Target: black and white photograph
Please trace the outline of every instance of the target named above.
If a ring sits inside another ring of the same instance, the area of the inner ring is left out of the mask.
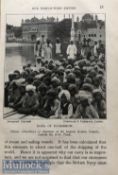
[[[41,14],[32,15],[28,14],[14,14],[6,15],[6,33],[4,79],[4,119],[8,120],[39,119],[107,119],[106,106],[106,53],[105,18],[105,14],[101,13],[87,13],[81,14],[55,14],[51,15]]]

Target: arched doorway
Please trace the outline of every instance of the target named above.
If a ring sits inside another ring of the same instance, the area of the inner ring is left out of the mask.
[[[34,41],[36,41],[36,35],[34,34],[31,35],[31,40]]]

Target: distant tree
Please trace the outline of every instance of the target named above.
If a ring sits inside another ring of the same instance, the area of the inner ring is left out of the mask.
[[[71,23],[71,19],[65,19],[61,21],[60,22],[55,24],[54,27],[54,34],[53,34],[55,38],[58,37],[62,39],[65,38],[69,38],[70,37]]]
[[[18,38],[22,36],[22,28],[20,27],[15,26],[7,24],[6,26],[6,30],[9,34],[9,32],[13,32],[16,38]]]
[[[7,24],[6,27],[7,32],[8,31],[12,31],[13,29],[13,25],[11,25]]]
[[[20,38],[22,35],[22,28],[20,27],[14,27],[14,33],[16,38]]]

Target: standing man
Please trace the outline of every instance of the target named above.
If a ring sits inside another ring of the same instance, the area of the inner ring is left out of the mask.
[[[45,54],[45,49],[46,45],[45,36],[43,34],[41,37],[41,57],[44,58]]]
[[[61,43],[59,38],[56,39],[55,49],[55,53],[57,58],[59,58],[61,54]]]
[[[95,41],[94,48],[93,49],[93,53],[96,58],[98,55],[97,51],[98,47],[97,41]]]
[[[35,57],[39,57],[41,53],[41,45],[40,38],[37,38],[36,43],[34,45],[34,55]]]
[[[71,39],[70,43],[67,48],[67,52],[68,60],[70,64],[73,64],[73,62],[76,58],[77,52],[77,48],[73,41]]]
[[[44,58],[49,61],[51,58],[52,60],[52,45],[50,40],[48,39],[47,39],[45,47],[45,51]]]

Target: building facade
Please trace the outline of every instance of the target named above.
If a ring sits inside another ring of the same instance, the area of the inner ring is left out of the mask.
[[[82,18],[80,22],[78,18],[77,20],[76,35],[76,37],[75,38],[80,41],[83,41],[84,38],[94,40],[92,41],[97,41],[101,40],[104,44],[105,42],[105,22],[101,20],[99,20],[96,14],[93,18],[93,15],[89,14],[85,14]]]
[[[25,41],[37,41],[35,40],[43,35],[46,37],[44,38],[52,38],[53,36],[52,37],[53,33],[53,27],[56,21],[55,22],[55,18],[51,17],[52,18],[43,19],[45,18],[39,19],[35,17],[34,17],[31,19],[22,20],[22,25],[21,23],[22,31],[22,39]]]
[[[85,14],[81,19],[80,21],[78,16],[71,25],[73,24],[70,29],[70,32],[69,41],[72,35],[72,29],[74,30],[73,32],[75,36],[75,40],[80,42],[83,41],[84,38],[94,40],[92,41],[97,41],[101,40],[104,44],[105,40],[105,22],[101,20],[98,19],[97,15]],[[55,24],[57,23],[62,27],[61,23],[59,23],[59,20],[52,17],[39,19],[35,17],[34,17],[31,19],[22,20],[22,25],[21,23],[22,31],[22,39],[25,41],[37,41],[35,40],[43,35],[46,37],[44,38],[48,38],[52,40],[54,39],[54,33],[58,33],[59,32],[54,32]],[[68,26],[65,22],[64,26]],[[63,27],[60,31],[62,30],[62,34],[63,32]],[[65,21],[67,21],[70,22],[66,19]],[[68,19],[72,20],[70,18],[70,17]],[[63,19],[62,21],[64,21]],[[64,36],[63,37],[64,39]]]

